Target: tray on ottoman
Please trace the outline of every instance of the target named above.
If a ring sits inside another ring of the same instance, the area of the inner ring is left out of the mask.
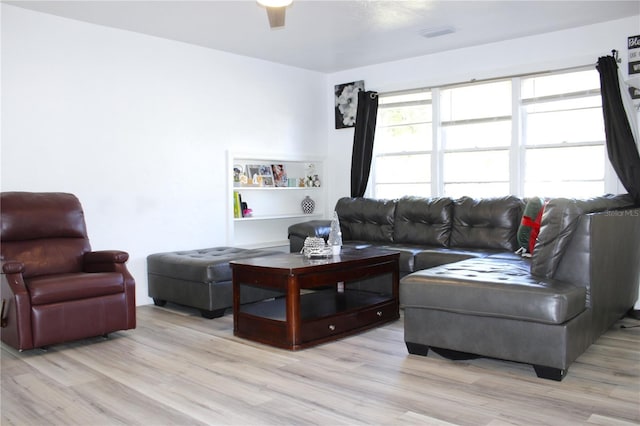
[[[175,303],[199,309],[204,318],[215,318],[223,315],[226,309],[231,307],[233,302],[230,261],[255,257],[266,256],[282,253],[278,251],[259,249],[246,249],[231,247],[216,247],[201,249],[151,254],[147,258],[148,286],[148,294],[157,306],[162,306],[169,302]],[[248,303],[280,296],[283,292],[260,288],[251,288],[243,294],[242,303]]]

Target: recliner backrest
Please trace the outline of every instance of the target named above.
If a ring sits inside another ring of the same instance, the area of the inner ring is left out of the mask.
[[[3,192],[0,199],[0,234],[2,259],[6,261],[13,260],[21,262],[25,265],[24,276],[29,277],[52,274],[82,272],[82,256],[91,249],[87,233],[82,207],[78,199],[73,194],[61,193]]]

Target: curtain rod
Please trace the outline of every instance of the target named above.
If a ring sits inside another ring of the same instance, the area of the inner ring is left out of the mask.
[[[424,92],[429,91],[435,88],[448,88],[457,86],[461,86],[478,83],[482,83],[510,79],[514,78],[531,76],[541,74],[561,73],[585,69],[596,65],[594,63],[589,65],[583,65],[563,68],[559,69],[517,74],[491,78],[481,79],[473,79],[461,82],[452,83],[436,86],[430,86],[421,88],[383,92],[379,92],[379,96],[390,96]]]

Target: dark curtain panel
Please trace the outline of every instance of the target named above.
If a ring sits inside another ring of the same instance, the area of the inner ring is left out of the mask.
[[[377,92],[367,91],[360,91],[358,94],[358,102],[353,144],[351,174],[351,197],[362,197],[365,192],[370,173],[377,115],[378,103],[378,99]]]
[[[604,119],[607,151],[611,163],[623,186],[634,199],[636,205],[640,205],[640,157],[624,107],[620,90],[618,75],[618,67],[615,59],[612,55],[598,58],[597,68],[600,74],[602,104]]]

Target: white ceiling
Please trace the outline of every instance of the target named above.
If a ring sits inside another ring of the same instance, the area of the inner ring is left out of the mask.
[[[5,3],[74,19],[184,42],[270,61],[327,73],[469,46],[515,38],[638,15],[638,30],[640,34],[640,1],[579,1],[458,1],[450,0],[412,1],[342,0],[324,1],[296,0],[286,10],[286,27],[270,30],[265,9],[253,0],[219,1],[137,1],[40,1],[18,0]],[[453,33],[433,38],[421,37],[423,31],[437,31],[444,28],[454,29]]]

